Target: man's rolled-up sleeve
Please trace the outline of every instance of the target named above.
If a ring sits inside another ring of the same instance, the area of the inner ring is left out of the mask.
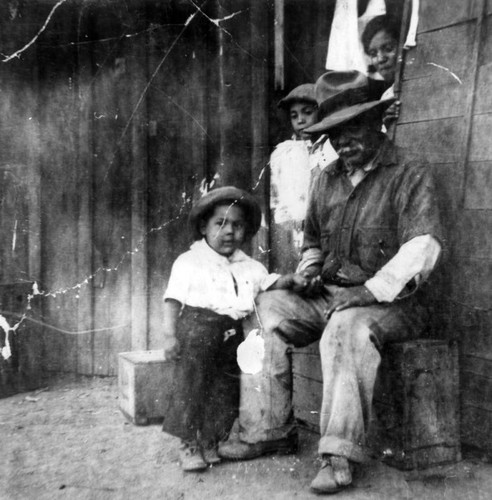
[[[389,261],[370,279],[364,284],[371,292],[379,302],[393,302],[409,282],[414,279],[417,285],[426,280],[434,268],[438,261],[441,253],[441,245],[433,236],[429,235],[418,236],[403,244],[395,256]]]

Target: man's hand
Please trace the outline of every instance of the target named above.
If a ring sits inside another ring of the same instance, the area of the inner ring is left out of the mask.
[[[320,275],[308,279],[309,280],[307,286],[300,292],[303,296],[308,297],[313,297],[318,295],[324,291],[324,287],[322,279]]]
[[[166,361],[171,361],[179,359],[180,350],[179,347],[180,347],[178,342],[176,336],[172,335],[164,335],[164,357]]]
[[[332,286],[327,286],[326,288],[332,297],[331,306],[324,311],[325,318],[329,319],[333,313],[353,307],[357,307],[366,306],[377,303],[376,299],[369,289],[364,286],[348,287],[347,288]]]

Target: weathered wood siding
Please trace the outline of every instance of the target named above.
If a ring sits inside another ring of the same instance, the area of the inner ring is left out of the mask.
[[[448,1],[445,6],[433,0],[422,0],[421,5],[417,47],[407,52],[403,78],[401,115],[396,133],[396,141],[427,156],[438,181],[447,233],[446,254],[439,277],[439,296],[435,298],[437,334],[444,337],[458,339],[460,344],[462,441],[492,451],[492,342],[490,332],[492,324],[491,300],[492,266],[492,177],[491,173],[492,152],[490,137],[492,110],[490,97],[492,26],[492,10],[489,2],[477,2]]]
[[[42,291],[44,357],[50,370],[103,375],[117,374],[117,352],[159,347],[161,343],[162,297],[174,258],[190,246],[187,214],[203,180],[234,184],[246,189],[256,186],[255,192],[264,206],[265,185],[256,183],[270,152],[266,103],[270,102],[269,89],[273,3],[247,0],[197,2],[144,0],[69,1],[58,6],[35,42],[10,61],[0,63],[2,130],[0,141],[0,166],[4,177],[1,211],[4,236],[0,249],[2,282],[35,280]],[[2,59],[26,45],[39,31],[58,2],[51,0],[1,3],[0,40]]]

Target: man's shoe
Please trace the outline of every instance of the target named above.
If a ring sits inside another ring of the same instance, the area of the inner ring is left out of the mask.
[[[246,460],[256,458],[265,455],[274,453],[283,454],[292,454],[297,452],[298,446],[298,435],[294,435],[290,437],[277,440],[268,441],[264,441],[256,443],[248,443],[241,441],[229,441],[219,444],[218,453],[220,457],[231,460]]]
[[[333,455],[330,458],[331,463],[335,480],[339,486],[349,486],[352,482],[352,474],[351,467],[347,458],[345,457]]]
[[[352,478],[350,468],[348,461],[345,457],[323,455],[322,460],[321,467],[317,475],[310,485],[311,489],[316,493],[325,494],[333,494],[350,485],[352,481]]]
[[[188,472],[198,472],[207,469],[208,465],[204,458],[201,449],[197,446],[193,446],[185,445],[179,450],[179,454],[182,470]]]
[[[217,448],[211,448],[207,449],[203,449],[203,454],[204,460],[208,463],[206,464],[215,465],[221,462],[221,458],[218,454],[217,452]]]

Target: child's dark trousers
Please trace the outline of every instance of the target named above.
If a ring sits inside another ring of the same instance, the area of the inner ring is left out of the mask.
[[[180,346],[179,358],[175,363],[173,384],[164,415],[163,431],[179,437],[186,442],[197,442],[205,448],[213,447],[218,441],[226,438],[238,413],[239,397],[239,369],[236,359],[236,350],[243,337],[241,322],[234,320],[228,316],[218,314],[206,309],[185,306],[178,320],[177,338]]]

